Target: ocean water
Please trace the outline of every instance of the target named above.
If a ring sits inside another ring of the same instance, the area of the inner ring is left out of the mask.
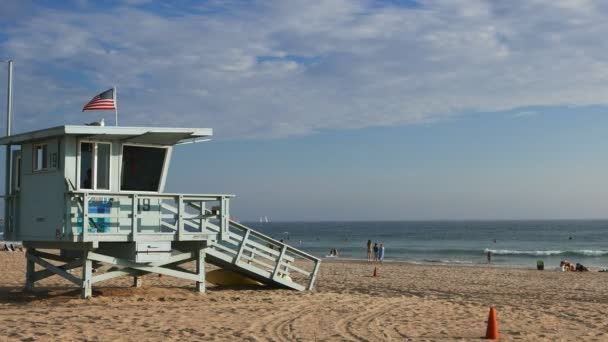
[[[385,245],[386,261],[394,260],[424,263],[478,265],[487,263],[486,251],[492,252],[492,263],[497,265],[530,267],[535,269],[537,260],[544,260],[545,269],[557,269],[561,260],[566,260],[595,268],[608,268],[608,220],[560,220],[558,221],[468,221],[338,222],[272,222],[268,223],[250,222],[245,224],[274,238],[280,239],[315,256],[325,257],[333,247],[338,249],[340,258],[366,259],[366,244],[368,239]]]

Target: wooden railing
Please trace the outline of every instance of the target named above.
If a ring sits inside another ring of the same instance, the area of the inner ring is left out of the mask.
[[[197,194],[158,194],[122,192],[118,193],[102,192],[71,191],[66,194],[66,228],[74,237],[79,237],[81,241],[129,241],[144,240],[148,241],[161,240],[180,241],[206,239],[209,234],[217,234],[220,241],[226,239],[229,228],[229,200],[233,195]],[[212,224],[220,229],[212,232],[208,231],[208,225]],[[213,207],[213,211],[206,208]]]
[[[215,257],[268,279],[299,290],[312,289],[320,266],[320,259],[247,227],[231,219],[228,238],[214,244],[207,252]],[[216,231],[221,228],[210,223],[209,230]]]

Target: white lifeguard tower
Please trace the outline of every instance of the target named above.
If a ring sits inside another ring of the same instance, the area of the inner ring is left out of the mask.
[[[319,259],[231,220],[229,203],[233,195],[221,194],[175,194],[163,192],[170,161],[175,145],[209,139],[212,135],[212,128],[161,128],[139,127],[77,126],[68,125],[8,136],[0,139],[0,145],[8,146],[12,166],[6,176],[10,188],[6,197],[4,239],[22,241],[27,250],[26,290],[33,289],[36,281],[57,274],[80,287],[84,298],[91,297],[93,284],[119,276],[133,276],[135,286],[141,286],[141,275],[155,273],[191,280],[202,293],[205,289],[205,261],[241,274],[269,285],[301,290],[312,289],[320,263]],[[195,260],[196,268],[193,272],[178,265]],[[82,277],[77,277],[68,270],[82,267]],[[43,268],[36,272],[35,263]],[[49,260],[61,262],[59,267]]]

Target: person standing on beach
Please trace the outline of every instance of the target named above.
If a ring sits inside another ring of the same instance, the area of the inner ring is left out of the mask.
[[[385,252],[385,248],[383,244],[383,243],[380,244],[379,253],[379,259],[380,263],[382,263],[384,259]]]
[[[368,240],[367,245],[367,258],[368,262],[371,262],[372,258],[372,240]]]
[[[377,241],[376,243],[375,241],[373,249],[374,255],[374,261],[377,262],[378,260],[379,249]]]
[[[488,251],[487,254],[487,259],[489,265],[491,262],[491,251]]]

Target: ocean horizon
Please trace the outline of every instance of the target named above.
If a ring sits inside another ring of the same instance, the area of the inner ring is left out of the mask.
[[[385,260],[430,264],[444,264],[477,265],[487,264],[487,252],[491,253],[491,263],[496,265],[535,268],[537,260],[543,260],[546,269],[557,269],[562,259],[594,268],[608,268],[608,219],[589,219],[587,220],[440,220],[418,221],[334,221],[312,222],[242,222],[246,225],[276,239],[281,240],[317,257],[327,257],[333,247],[339,251],[339,258],[350,259],[367,259],[367,240],[385,245]]]

